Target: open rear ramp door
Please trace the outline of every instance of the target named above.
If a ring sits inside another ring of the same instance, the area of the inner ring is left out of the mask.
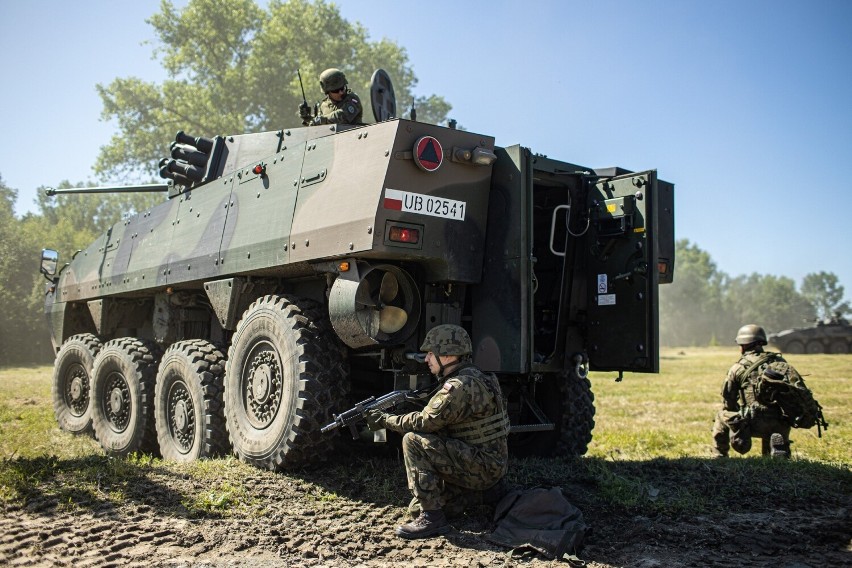
[[[591,218],[587,244],[588,320],[587,349],[591,369],[640,372],[659,372],[658,298],[659,270],[658,263],[658,183],[655,170],[601,179],[596,183],[589,200]]]

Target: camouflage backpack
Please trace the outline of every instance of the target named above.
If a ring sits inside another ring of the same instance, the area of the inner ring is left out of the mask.
[[[821,406],[816,400],[799,373],[777,353],[765,352],[741,373],[749,379],[743,395],[748,403],[754,402],[765,407],[778,409],[794,428],[811,428],[816,425],[820,436],[822,428],[828,429],[828,424],[824,419]]]

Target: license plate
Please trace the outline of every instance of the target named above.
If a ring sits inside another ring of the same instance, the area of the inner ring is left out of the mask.
[[[465,218],[466,202],[444,198],[385,188],[384,208],[388,209],[463,221]]]

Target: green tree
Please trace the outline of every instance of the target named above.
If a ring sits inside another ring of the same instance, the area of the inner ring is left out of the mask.
[[[3,284],[0,288],[0,304],[3,308],[0,312],[0,364],[4,365],[32,361],[46,355],[47,333],[39,301],[43,301],[44,281],[38,274],[39,247],[35,242],[33,233],[27,229],[25,221],[17,219],[14,214],[14,205],[18,192],[7,187],[0,176],[0,272],[3,276]]]
[[[0,364],[50,361],[51,354],[49,333],[43,310],[46,280],[39,274],[38,261],[42,247],[56,249],[60,255],[60,265],[69,261],[75,251],[84,249],[102,232],[120,219],[124,213],[148,208],[145,202],[151,199],[137,194],[130,197],[108,194],[47,196],[41,187],[36,200],[40,211],[37,215],[31,213],[18,220],[13,213],[17,192],[5,186],[0,178],[0,273],[4,275],[0,296],[0,305],[5,306],[0,316]],[[60,188],[75,187],[65,181],[59,184]]]
[[[451,106],[439,96],[415,97],[413,90],[417,83],[405,50],[390,40],[370,41],[366,30],[359,24],[345,21],[337,7],[322,0],[271,0],[264,10],[252,0],[192,0],[182,9],[177,9],[169,0],[162,0],[159,12],[148,20],[158,35],[157,53],[170,77],[159,86],[133,77],[115,79],[109,86],[97,85],[103,104],[103,119],[117,121],[118,132],[100,153],[95,168],[102,175],[125,180],[142,181],[150,177],[158,160],[168,154],[168,145],[179,129],[198,137],[282,129],[301,125],[296,110],[303,97],[296,70],[301,70],[308,102],[321,98],[317,77],[324,68],[337,67],[345,72],[352,88],[363,97],[368,95],[370,78],[375,68],[384,68],[393,79],[399,114],[416,104],[419,121],[443,122]],[[367,109],[365,119],[372,114]]]
[[[734,337],[739,326],[750,323],[761,325],[767,332],[771,333],[799,325],[814,318],[814,309],[811,303],[800,293],[796,290],[795,283],[791,278],[768,275],[752,274],[747,276],[740,276],[727,283],[725,293],[725,304],[728,316],[724,332],[727,337]]]
[[[719,271],[707,252],[692,244],[686,238],[676,241],[675,264],[675,277],[672,283],[660,287],[660,342],[665,345],[706,345],[714,341],[723,327],[722,288],[725,275]]]
[[[844,287],[839,284],[838,278],[835,274],[822,271],[818,273],[810,273],[803,278],[801,290],[802,295],[814,306],[817,315],[820,319],[827,320],[835,316],[841,316],[852,311],[848,302],[844,302]]]

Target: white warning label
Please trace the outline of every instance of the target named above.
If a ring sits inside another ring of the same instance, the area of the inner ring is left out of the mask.
[[[610,305],[616,305],[616,298],[615,294],[599,294],[597,298],[598,298],[597,303],[599,306]]]

